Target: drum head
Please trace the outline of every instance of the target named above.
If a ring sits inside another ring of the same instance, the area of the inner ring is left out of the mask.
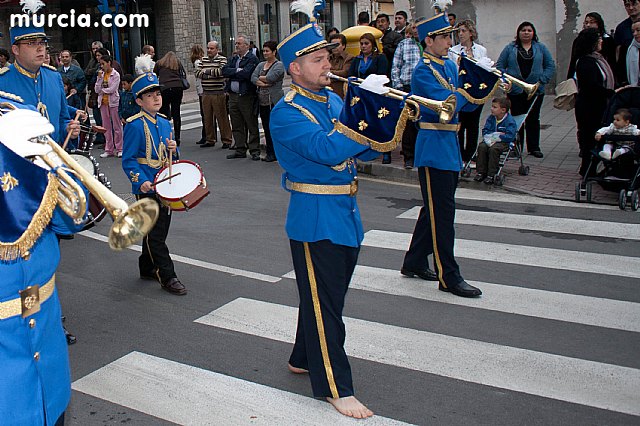
[[[79,154],[71,154],[71,157],[82,166],[83,170],[84,169],[91,174],[94,175],[96,174],[95,166],[91,159],[87,156]]]
[[[192,192],[195,188],[199,186],[203,177],[201,170],[193,162],[179,161],[172,165],[171,175],[181,174],[171,179],[163,182],[155,186],[157,194],[162,197],[171,200],[176,200],[181,198]],[[169,176],[169,168],[167,167],[159,172],[154,181],[159,181]]]

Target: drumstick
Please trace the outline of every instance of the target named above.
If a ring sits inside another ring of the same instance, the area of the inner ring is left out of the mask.
[[[172,166],[173,158],[172,160],[173,154],[173,149],[169,149],[169,155],[170,159],[169,166],[169,182],[171,185],[172,171]],[[169,140],[173,139],[172,138],[172,132],[170,132]]]
[[[66,147],[70,139],[72,131],[70,130],[67,135],[62,146],[63,149],[66,149]],[[78,121],[79,117],[82,113],[82,110],[77,110],[74,119],[76,121]]]
[[[179,172],[173,175],[170,174],[170,175],[156,182],[151,184],[152,187],[171,179],[172,178],[181,175],[181,172]]]

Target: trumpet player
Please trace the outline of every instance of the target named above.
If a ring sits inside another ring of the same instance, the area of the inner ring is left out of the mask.
[[[60,251],[56,234],[71,234],[81,230],[86,203],[82,196],[84,188],[76,187],[75,198],[69,198],[69,204],[78,208],[73,219],[58,206],[62,184],[57,172],[41,168],[24,157],[46,153],[45,146],[29,142],[32,138],[53,132],[53,126],[41,115],[20,103],[20,98],[3,92],[0,101],[4,113],[0,117],[0,278],[0,364],[3,368],[0,383],[0,423],[12,425],[63,425],[65,411],[71,397],[70,372],[66,340],[63,330],[55,273],[60,259]],[[17,111],[7,111],[7,105],[18,107]],[[18,122],[15,112],[23,121]]]
[[[420,212],[409,248],[405,255],[401,273],[408,277],[417,277],[430,281],[438,281],[440,290],[464,297],[477,297],[481,295],[481,290],[468,284],[463,278],[454,256],[454,239],[455,195],[459,173],[463,166],[457,137],[458,125],[457,113],[448,124],[440,124],[438,115],[424,107],[421,112],[414,162],[418,170],[420,184],[424,204]],[[467,103],[466,99],[457,92],[458,74],[456,64],[448,58],[448,52],[451,46],[451,33],[456,30],[450,25],[446,13],[440,13],[432,18],[417,22],[416,27],[419,37],[427,45],[422,57],[413,73],[411,83],[412,93],[437,100],[443,100],[455,93],[457,99],[456,113]],[[427,256],[433,254],[435,271],[429,268]]]

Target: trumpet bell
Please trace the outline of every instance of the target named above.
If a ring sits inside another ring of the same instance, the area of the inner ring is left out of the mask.
[[[109,245],[112,250],[121,250],[141,240],[153,227],[159,215],[159,206],[155,201],[149,198],[142,198],[131,205],[123,212],[118,212],[113,216],[114,222],[110,230],[109,237]]]

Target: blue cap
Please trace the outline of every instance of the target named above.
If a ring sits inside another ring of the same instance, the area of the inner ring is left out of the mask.
[[[17,26],[10,28],[10,36],[12,45],[22,40],[41,38],[48,40],[48,38],[45,32],[44,27],[40,27],[31,24],[27,26]]]
[[[132,83],[132,91],[135,95],[137,97],[149,90],[154,89],[161,89],[157,76],[152,72],[146,72],[137,77]]]
[[[286,71],[292,61],[302,56],[322,49],[332,48],[336,47],[339,43],[330,43],[326,41],[314,18],[312,21],[284,39],[278,46],[278,52]]]
[[[416,23],[416,27],[420,41],[424,40],[428,36],[432,36],[449,33],[457,30],[451,26],[449,22],[448,17],[446,13],[441,13],[433,17],[420,21]]]

